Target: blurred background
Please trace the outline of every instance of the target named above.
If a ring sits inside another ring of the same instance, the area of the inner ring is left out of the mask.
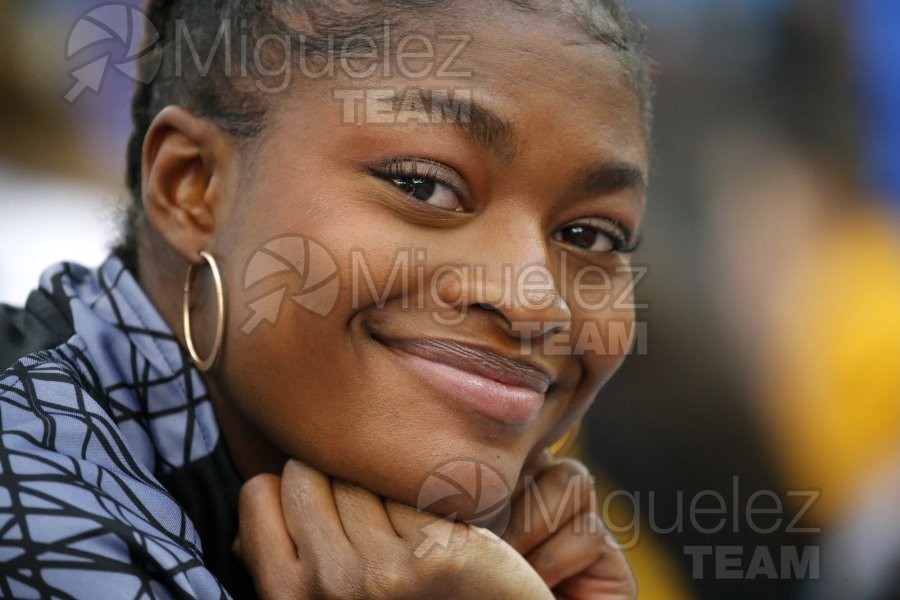
[[[576,450],[598,472],[605,517],[630,555],[647,599],[714,599],[883,600],[900,598],[900,287],[900,1],[891,0],[627,0],[629,6],[649,28],[650,46],[659,66],[651,200],[643,247],[635,261],[650,271],[639,287],[640,319],[648,323],[647,352],[632,357],[604,391],[588,419]],[[81,64],[66,57],[67,34],[82,13],[105,2],[82,0],[1,0],[0,9],[0,302],[22,304],[44,266],[62,259],[98,265],[114,238],[122,198],[132,79],[109,69],[99,95],[88,92],[72,105],[63,100],[74,83],[69,73]]]

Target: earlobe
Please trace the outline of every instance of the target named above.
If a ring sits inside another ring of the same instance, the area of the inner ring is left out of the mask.
[[[181,107],[169,106],[158,114],[148,130],[143,147],[143,201],[145,213],[150,223],[170,246],[189,262],[199,262],[200,251],[207,247],[216,225],[215,216],[220,208],[222,191],[213,184],[222,179],[220,171],[225,168],[226,162],[222,153],[224,133],[209,121],[195,116]]]

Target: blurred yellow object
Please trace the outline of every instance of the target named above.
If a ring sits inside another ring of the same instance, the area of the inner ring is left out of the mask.
[[[765,370],[771,377],[764,382],[765,412],[778,446],[788,486],[821,489],[821,499],[812,509],[813,525],[822,525],[846,510],[854,488],[897,451],[900,434],[900,230],[890,217],[877,215],[852,216],[844,214],[826,229],[798,266],[779,295],[783,300],[769,337]]]
[[[681,575],[673,562],[655,539],[647,536],[633,548],[626,551],[627,556],[636,576],[639,586],[639,597],[651,600],[687,600],[691,597],[682,581]]]
[[[553,456],[559,457],[568,454],[576,445],[578,436],[581,430],[581,422],[579,421],[571,428],[558,440],[550,447],[550,451]]]

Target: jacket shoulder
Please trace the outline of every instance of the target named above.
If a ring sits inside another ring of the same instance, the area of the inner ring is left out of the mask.
[[[0,524],[0,544],[6,549],[0,584],[0,596],[18,590],[13,596],[96,598],[101,597],[163,597],[222,598],[228,595],[203,563],[199,539],[185,511],[137,458],[111,415],[81,374],[77,364],[77,337],[71,344],[22,357],[0,376]]]

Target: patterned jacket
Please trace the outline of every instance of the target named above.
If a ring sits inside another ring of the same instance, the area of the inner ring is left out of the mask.
[[[15,317],[20,329],[38,330],[38,340],[53,340],[40,332],[68,327],[72,335],[62,343],[24,356],[0,376],[0,598],[194,598],[253,597],[251,583],[229,551],[237,530],[237,499],[240,481],[226,451],[203,381],[134,277],[118,258],[111,257],[96,271],[64,262],[43,273],[38,291],[28,300],[31,307],[37,299],[45,310]],[[22,332],[9,325],[11,309],[0,307],[8,322],[0,325],[0,347],[22,345]],[[42,323],[40,316],[53,313],[58,323]]]

